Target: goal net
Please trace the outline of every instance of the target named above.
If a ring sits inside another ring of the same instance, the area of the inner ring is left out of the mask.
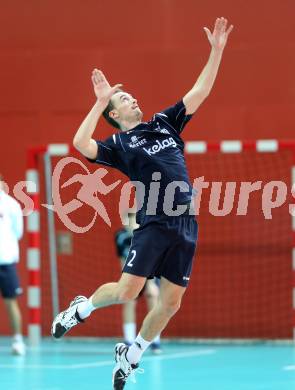
[[[288,208],[292,201],[292,169],[294,162],[294,150],[292,145],[287,144],[282,147],[274,141],[261,143],[243,144],[238,142],[211,144],[195,142],[186,144],[186,159],[191,181],[203,177],[208,186],[197,196],[199,209],[197,217],[199,228],[199,237],[192,276],[180,310],[164,332],[163,337],[211,339],[289,339],[293,337],[294,318],[293,301],[293,265],[292,261],[293,241],[292,217]],[[40,207],[41,293],[41,316],[40,323],[43,335],[49,335],[54,311],[63,310],[76,295],[90,296],[100,284],[118,280],[121,270],[114,243],[115,232],[122,227],[118,206],[123,186],[128,180],[114,169],[107,169],[108,173],[102,179],[108,186],[120,179],[120,183],[110,194],[99,195],[112,223],[110,227],[99,215],[89,230],[83,233],[73,232],[69,226],[65,226],[64,216],[43,206]],[[74,225],[80,228],[89,225],[94,217],[94,208],[86,204],[73,203],[81,186],[78,175],[86,176],[85,168],[77,162],[67,162],[61,173],[59,182],[61,210],[66,204],[70,213],[66,215]],[[95,311],[86,323],[74,329],[69,336],[122,337],[122,317],[120,305]],[[49,204],[50,185],[48,178],[65,159],[65,155],[56,156],[52,148],[45,148],[45,153],[38,153],[37,166],[40,184],[40,204]],[[145,300],[140,298],[137,304],[137,321],[139,326],[146,312]],[[245,195],[243,186],[257,182],[260,188]],[[80,159],[92,173],[100,167],[91,165],[71,151],[70,156]],[[230,183],[226,193],[226,183]]]

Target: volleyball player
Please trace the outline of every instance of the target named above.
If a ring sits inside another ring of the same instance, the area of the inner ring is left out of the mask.
[[[140,226],[134,233],[132,244],[121,277],[118,282],[107,283],[99,287],[89,299],[79,296],[72,301],[69,307],[55,318],[52,325],[52,336],[59,339],[74,326],[82,322],[96,309],[133,300],[138,296],[148,278],[156,276],[161,278],[160,294],[158,302],[145,318],[139,333],[130,348],[121,342],[115,346],[115,367],[113,371],[113,386],[115,390],[123,389],[130,374],[138,368],[141,357],[152,341],[165,327],[180,307],[183,295],[189,282],[197,239],[197,222],[190,212],[193,190],[189,180],[184,157],[184,143],[181,137],[181,133],[191,117],[207,97],[212,89],[221,61],[224,48],[233,26],[227,27],[227,19],[217,18],[213,32],[204,28],[211,46],[211,52],[207,63],[194,85],[182,99],[174,105],[155,114],[149,122],[142,122],[143,114],[134,97],[130,94],[121,90],[121,83],[111,87],[101,70],[94,69],[92,76],[93,87],[97,100],[78,130],[74,138],[74,147],[92,162],[113,167],[124,173],[133,181],[141,181],[146,189],[141,210],[137,214],[137,220]],[[94,141],[93,134],[97,124],[102,115],[119,131],[104,141]],[[151,183],[160,182],[157,200],[151,198],[149,190]],[[175,81],[180,82],[181,72]]]

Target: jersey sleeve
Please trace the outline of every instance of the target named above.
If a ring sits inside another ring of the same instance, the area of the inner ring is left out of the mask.
[[[88,161],[92,163],[96,163],[116,168],[118,168],[118,161],[117,152],[118,148],[117,141],[115,133],[114,135],[110,137],[103,141],[96,140],[96,141],[98,148],[97,155],[95,159],[91,159],[87,158]]]
[[[174,105],[169,107],[162,111],[157,114],[162,120],[170,125],[179,134],[182,132],[185,126],[189,121],[192,117],[192,115],[186,115],[186,108],[183,102],[183,100],[181,100]]]

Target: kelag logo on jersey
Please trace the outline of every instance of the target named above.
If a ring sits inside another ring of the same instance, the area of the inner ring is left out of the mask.
[[[140,139],[143,137],[132,136],[131,138],[131,142],[128,144],[130,148],[135,148],[143,145],[147,142],[145,138],[144,139]]]
[[[170,146],[175,147],[178,145],[176,144],[175,140],[171,137],[167,139],[165,139],[162,141],[157,140],[155,144],[150,148],[143,148],[146,153],[150,155],[153,155]]]

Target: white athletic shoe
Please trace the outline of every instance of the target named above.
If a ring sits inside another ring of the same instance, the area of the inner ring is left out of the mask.
[[[21,356],[25,356],[26,352],[26,347],[23,341],[21,340],[13,340],[11,348],[12,348],[12,354],[15,355]]]
[[[115,360],[116,364],[113,370],[113,381],[112,379],[113,386],[113,390],[120,390],[124,389],[127,380],[130,375],[132,376],[133,382],[135,382],[134,374],[136,369],[138,372],[143,373],[143,370],[139,369],[139,364],[130,364],[126,356],[129,347],[122,343],[118,343],[115,347]]]
[[[51,333],[54,338],[60,338],[73,327],[78,324],[84,322],[84,320],[80,318],[79,313],[78,315],[77,308],[78,304],[87,300],[86,296],[76,296],[70,304],[68,308],[57,315],[53,321],[51,329]]]

